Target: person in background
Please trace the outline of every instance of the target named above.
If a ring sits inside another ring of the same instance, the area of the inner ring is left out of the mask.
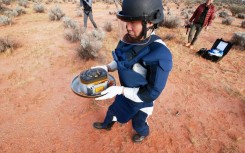
[[[158,24],[163,20],[163,11],[162,0],[123,0],[122,6],[122,10],[117,13],[119,25],[118,31],[119,31],[121,38],[116,49],[112,52],[114,60],[107,65],[96,66],[91,68],[102,68],[110,72],[118,70],[118,73],[120,82],[120,86],[112,86],[101,92],[101,97],[96,98],[96,100],[103,100],[115,97],[115,99],[108,109],[106,116],[103,122],[94,122],[93,127],[97,129],[103,129],[110,130],[115,122],[125,123],[132,119],[132,126],[136,132],[132,138],[133,142],[141,142],[150,134],[147,118],[152,114],[153,110],[154,102],[159,96],[165,87],[169,73],[172,68],[172,56],[170,51],[159,36],[155,35],[154,30],[158,28]]]
[[[198,38],[198,37],[200,33],[204,26],[205,30],[208,30],[208,28],[211,24],[211,23],[215,16],[215,6],[211,3],[213,3],[213,0],[206,0],[206,3],[204,3],[198,6],[198,7],[195,11],[192,16],[189,20],[190,23],[194,22],[191,24],[191,28],[188,37],[188,43],[185,44],[186,47],[190,47],[190,49],[193,49],[193,46]]]
[[[93,25],[96,30],[97,28],[97,26],[94,20],[93,21],[92,6],[92,0],[80,0],[80,7],[83,7],[84,13],[84,27],[87,28],[87,24],[88,16]]]

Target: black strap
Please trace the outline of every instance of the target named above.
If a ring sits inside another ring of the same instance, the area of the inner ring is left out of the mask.
[[[147,46],[148,46],[156,40],[161,38],[160,37],[155,35],[151,35],[150,40],[145,44],[141,45],[137,45],[130,50],[132,51],[128,51],[126,54],[126,56],[128,60],[129,61],[133,59],[138,55],[141,50]]]

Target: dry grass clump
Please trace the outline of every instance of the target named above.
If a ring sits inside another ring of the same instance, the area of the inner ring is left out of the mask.
[[[163,41],[170,41],[176,38],[176,35],[171,33],[169,33],[167,34],[162,37],[161,37]]]
[[[79,27],[78,25],[78,27],[66,29],[66,30],[64,34],[64,35],[66,39],[67,40],[71,42],[76,42],[80,40],[81,40],[81,36],[84,32],[85,34],[86,29],[83,27]]]
[[[45,3],[46,4],[48,5],[49,4],[53,2],[53,0],[46,0]]]
[[[233,34],[231,41],[233,44],[240,46],[242,50],[245,50],[245,32],[237,32]]]
[[[18,5],[26,8],[29,7],[29,2],[26,0],[19,0]]]
[[[65,17],[65,12],[64,14],[60,7],[56,5],[53,9],[52,7],[49,13],[49,19],[52,21],[56,21],[60,20],[64,15]]]
[[[220,12],[219,13],[219,17],[225,18],[229,16],[228,12],[224,10]]]
[[[222,24],[229,25],[231,25],[234,20],[234,18],[232,17],[228,17],[222,20]]]
[[[0,38],[0,53],[7,52],[8,51],[12,52],[13,50],[14,49],[18,47],[19,46],[18,43],[17,43],[12,39],[8,38],[10,37],[6,37],[4,38]]]
[[[43,4],[39,3],[37,3],[33,5],[33,10],[37,13],[44,13],[45,9]]]
[[[3,16],[5,15],[1,16],[0,17],[0,25],[11,25],[12,23],[12,18],[11,18],[7,16]]]
[[[26,14],[26,12],[23,8],[19,7],[16,7],[16,8],[12,10],[8,10],[4,11],[4,15],[12,19],[14,17],[21,16],[19,15]]]
[[[79,29],[70,29],[66,31],[65,31],[64,35],[66,40],[67,40],[71,42],[75,42],[80,40],[80,34]]]
[[[245,8],[244,5],[232,4],[234,5],[229,6],[229,10],[230,10],[233,16],[240,13],[244,13],[245,12]]]
[[[237,17],[241,19],[245,19],[245,14],[243,13],[239,13]]]
[[[80,47],[79,47],[77,51],[78,51],[79,56],[83,59],[93,59],[97,57],[98,57],[98,53],[99,51],[102,47],[102,41],[104,37],[104,32],[101,30],[95,30],[91,32],[86,32],[81,35]]]
[[[159,24],[160,26],[170,28],[170,29],[174,28],[178,28],[181,24],[181,18],[179,16],[169,15],[170,16],[166,16],[165,20]]]
[[[16,7],[14,10],[19,14],[16,16],[19,16],[23,14],[26,14],[26,12],[23,8],[19,7]]]
[[[11,1],[12,0],[2,0],[2,4],[9,5],[10,5]],[[0,2],[0,4],[1,4],[1,3]]]
[[[245,28],[245,19],[243,22],[242,20],[241,27],[244,28]]]
[[[104,30],[108,32],[111,32],[113,28],[112,27],[112,23],[110,22],[106,22],[104,26]]]
[[[10,18],[12,18],[18,16],[18,12],[15,10],[7,10],[9,11],[4,11],[4,15]]]
[[[113,4],[114,2],[114,0],[101,0],[104,2],[109,4]]]
[[[63,17],[62,21],[63,19],[63,24],[65,28],[70,28],[75,29],[79,27],[79,23],[76,21],[75,21],[68,17]]]
[[[76,12],[77,17],[82,17],[84,12],[83,11],[82,9],[77,9]]]
[[[190,16],[187,11],[183,10],[182,10],[180,14],[182,16],[183,16],[184,19],[189,19]]]

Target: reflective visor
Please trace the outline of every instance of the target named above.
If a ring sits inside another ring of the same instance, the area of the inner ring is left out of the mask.
[[[132,22],[134,21],[130,21],[126,20],[128,21],[123,20],[119,19],[121,20],[118,20],[118,38],[123,42],[127,44],[142,45],[146,44],[149,40],[150,36],[147,37],[149,38],[143,39],[142,33],[142,29],[136,36],[135,33],[133,31],[127,30],[127,22]]]

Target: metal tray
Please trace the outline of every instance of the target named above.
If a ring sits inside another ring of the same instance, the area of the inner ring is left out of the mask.
[[[91,95],[87,95],[87,94],[81,91],[78,90],[80,89],[79,86],[81,86],[80,80],[79,79],[79,75],[77,76],[72,80],[71,87],[72,91],[76,94],[83,97],[92,98],[103,96],[101,94],[101,92]],[[112,75],[108,74],[109,83],[108,87],[113,86],[117,85],[116,84],[116,81],[114,77]]]

